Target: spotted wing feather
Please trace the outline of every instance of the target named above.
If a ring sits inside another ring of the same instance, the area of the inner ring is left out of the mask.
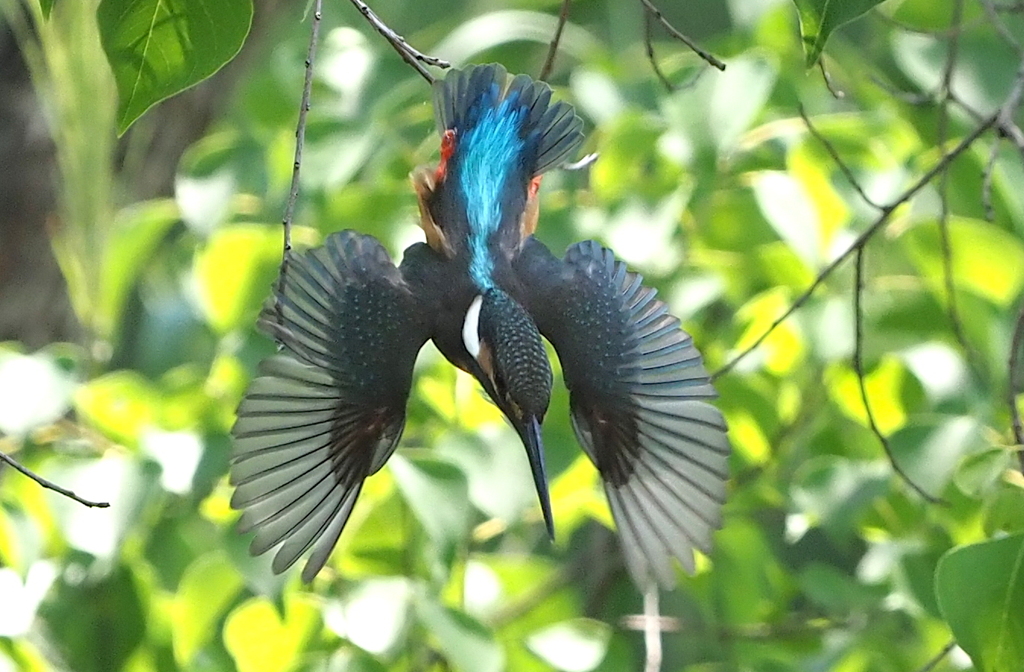
[[[610,251],[591,241],[571,246],[562,262],[556,259],[534,238],[526,244],[519,263],[522,276],[529,279],[529,309],[540,329],[556,348],[570,395],[571,420],[578,439],[599,470],[620,537],[628,570],[641,588],[654,579],[667,588],[674,584],[673,557],[689,572],[694,572],[693,549],[710,552],[713,532],[720,526],[720,509],[725,497],[729,443],[722,414],[707,401],[717,396],[692,340],[655,294]]]
[[[235,488],[231,506],[243,510],[241,530],[256,532],[250,550],[256,555],[278,547],[271,567],[281,573],[312,550],[301,576],[307,583],[323,568],[349,517],[365,478],[379,469],[393,451],[402,432],[415,355],[426,338],[417,315],[415,302],[383,248],[373,238],[348,231],[331,235],[323,247],[289,256],[282,285],[263,311],[259,325],[279,341],[282,352],[264,361],[238,409],[230,479]]]

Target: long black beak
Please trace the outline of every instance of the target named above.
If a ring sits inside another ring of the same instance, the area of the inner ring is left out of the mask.
[[[526,419],[525,428],[523,438],[547,530],[551,539],[554,540],[554,527],[544,461],[543,444],[540,425],[537,419],[531,416]]]

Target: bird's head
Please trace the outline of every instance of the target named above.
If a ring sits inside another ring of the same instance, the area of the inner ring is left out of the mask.
[[[552,386],[552,373],[549,360],[537,328],[526,310],[500,288],[492,288],[475,297],[466,315],[463,327],[463,342],[476,363],[471,369],[519,434],[526,449],[548,531],[553,535],[553,526],[544,465],[543,446],[540,428],[549,405]]]

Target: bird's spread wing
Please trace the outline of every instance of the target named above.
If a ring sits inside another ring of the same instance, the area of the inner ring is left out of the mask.
[[[235,443],[230,480],[236,487],[231,506],[244,510],[240,527],[256,532],[250,551],[258,555],[278,545],[272,568],[278,573],[289,567],[306,551],[313,549],[301,577],[310,582],[325,563],[347,521],[365,478],[379,469],[390,456],[402,432],[415,358],[427,335],[412,295],[381,245],[371,237],[346,231],[331,235],[323,247],[288,256],[283,282],[260,316],[260,327],[279,341],[283,351],[264,361],[239,407],[233,432]]]
[[[693,550],[710,551],[712,532],[720,526],[720,507],[724,500],[729,446],[723,414],[706,401],[717,396],[692,340],[651,289],[642,285],[642,278],[615,259],[612,252],[591,241],[572,245],[562,261],[555,259],[541,243],[531,237],[517,262],[526,290],[528,310],[557,351],[570,395],[571,419],[579,441],[600,472],[614,518],[619,529],[626,563],[635,581],[644,588],[653,578],[667,588],[675,583],[671,560],[675,556],[689,572],[694,570]]]

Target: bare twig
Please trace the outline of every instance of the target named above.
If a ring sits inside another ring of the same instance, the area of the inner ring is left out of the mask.
[[[1001,142],[1000,138],[996,138],[990,151],[989,157],[983,170],[982,183],[982,192],[981,199],[986,221],[990,222],[994,221],[995,213],[992,203],[993,174],[995,170],[995,165],[998,158]]]
[[[925,663],[917,672],[931,672],[952,650],[956,645],[955,639],[946,644],[935,656]]]
[[[938,503],[942,500],[929,494],[913,481],[897,462],[887,438],[881,431],[877,424],[870,402],[867,390],[863,362],[863,312],[861,303],[864,290],[863,268],[864,264],[864,248],[860,246],[855,253],[854,303],[855,336],[852,363],[858,382],[861,399],[864,406],[869,427],[880,443],[893,469],[904,481],[908,485],[923,498],[930,503]]]
[[[278,299],[283,293],[285,288],[289,254],[292,248],[291,241],[291,229],[299,192],[301,165],[314,70],[315,57],[322,17],[322,0],[315,0],[312,15],[311,33],[305,63],[305,74],[296,130],[296,140],[292,175],[288,198],[282,222],[283,226],[283,251],[278,280],[278,289],[275,293],[275,311],[278,324],[283,327],[284,321],[282,307]]]
[[[1024,426],[1017,402],[1017,396],[1024,386],[1024,381],[1021,380],[1022,368],[1020,360],[1021,351],[1024,346],[1024,304],[1023,302],[1017,317],[1010,347],[1009,364],[1008,399],[1014,440],[1018,449],[1021,471],[1024,472]]]
[[[570,0],[563,0],[559,17],[555,32],[550,43],[546,58],[539,75],[537,79],[546,80],[549,76],[553,68],[555,59],[564,28],[568,20]]]
[[[376,15],[370,7],[360,0],[350,0],[353,4],[380,35],[385,38],[405,61],[430,83],[435,81],[434,77],[422,64],[430,65],[441,68],[450,68],[450,63],[439,58],[424,54],[413,47],[400,35],[390,28]]]
[[[663,15],[659,9],[655,6],[651,0],[640,0],[646,12],[651,14],[674,38],[680,41],[684,44],[710,65],[724,72],[726,67],[725,63],[710,53],[699,46],[670,23]]]
[[[979,0],[979,2],[986,13],[990,23],[1003,40],[1020,55],[1024,56],[1024,49],[1014,36],[998,14],[996,7],[990,0]]]
[[[644,613],[645,619],[644,636],[646,653],[645,672],[660,672],[662,657],[659,599],[657,584],[651,583],[644,595]]]
[[[44,488],[54,491],[85,506],[93,508],[107,508],[110,506],[109,502],[99,502],[86,499],[79,496],[72,491],[62,487],[35,473],[2,451],[0,451],[0,460],[6,463]]]
[[[893,212],[901,205],[905,203],[928,184],[955,159],[967,149],[983,134],[997,123],[998,114],[992,114],[977,126],[955,147],[947,153],[930,169],[906,190],[892,203],[883,207],[878,218],[861,233],[850,246],[832,261],[820,272],[810,286],[750,345],[739,353],[712,375],[712,379],[716,379],[732,370],[740,361],[761,345],[768,336],[784,321],[797,310],[805,304],[818,288],[847,258],[875,235],[889,220]]]
[[[878,210],[883,210],[883,207],[879,205],[870,198],[863,189],[855,177],[852,171],[841,158],[832,143],[819,132],[807,115],[802,105],[798,107],[800,115],[812,136],[820,142],[837,165],[850,184],[863,201],[872,207]]]
[[[818,59],[818,64],[820,72],[827,89],[835,99],[841,99],[845,98],[845,93],[842,91],[835,88],[831,77],[825,67],[824,62],[824,57]]]
[[[644,40],[647,57],[655,74],[665,87],[667,91],[672,92],[675,88],[671,81],[668,79],[658,64],[653,45],[653,22],[652,15],[648,12],[644,12],[645,26],[645,35]]]
[[[938,225],[940,236],[940,249],[942,260],[943,280],[947,304],[947,312],[953,333],[972,369],[980,371],[978,364],[979,359],[967,339],[958,306],[953,269],[953,253],[949,231],[950,210],[948,192],[949,172],[947,168],[940,173],[938,187],[940,210]],[[959,48],[964,0],[954,0],[949,35],[949,46],[940,91],[937,131],[937,147],[944,148],[948,139],[949,117],[949,106],[952,90],[952,78]]]

